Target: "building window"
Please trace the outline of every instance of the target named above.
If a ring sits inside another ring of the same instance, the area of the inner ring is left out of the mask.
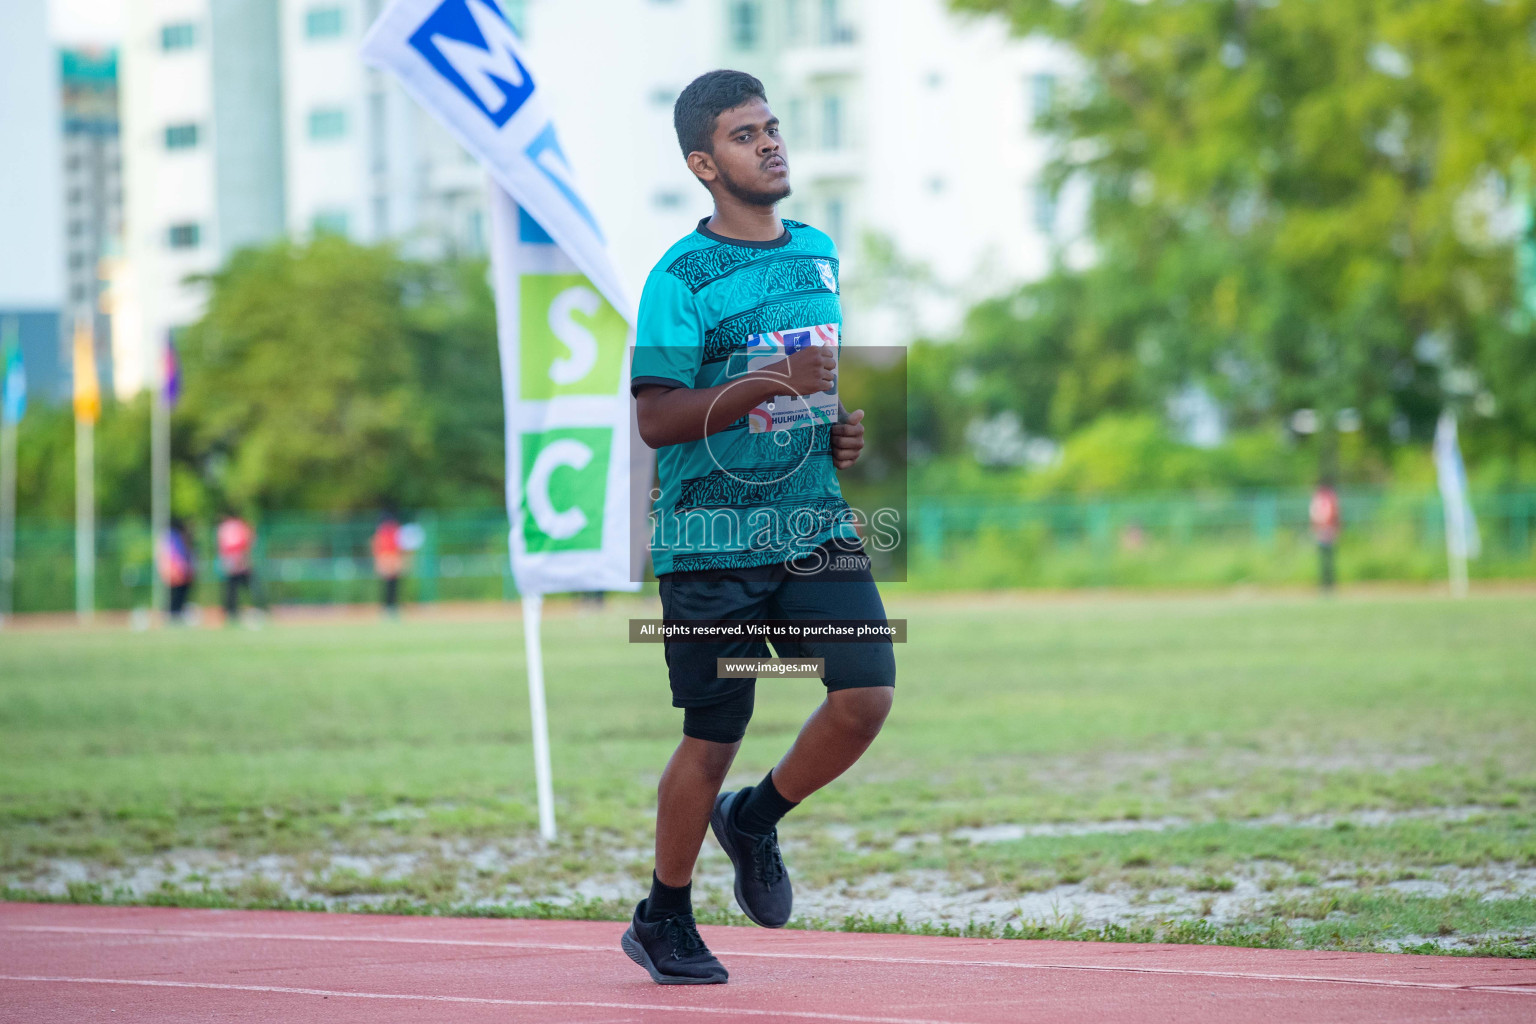
[[[333,108],[324,108],[311,111],[308,120],[308,133],[311,140],[320,141],[336,139],[346,135],[346,115],[344,110]]]
[[[369,113],[368,124],[371,171],[378,176],[384,174],[388,171],[387,132],[387,102],[384,92],[376,91],[369,95]]]
[[[798,97],[791,97],[788,103],[786,122],[788,130],[792,133],[805,129],[804,110],[804,101]],[[786,123],[780,124],[781,134],[786,128]],[[809,134],[808,129],[799,137],[805,137]]]
[[[345,237],[348,233],[349,219],[347,211],[333,209],[316,212],[312,220],[312,229],[314,234],[331,234]]]
[[[372,200],[373,231],[375,238],[385,238],[390,234],[389,227],[389,204],[387,196],[377,195]]]
[[[1030,190],[1031,221],[1036,230],[1045,234],[1053,233],[1056,217],[1056,200],[1050,189],[1042,183],[1035,183]]]
[[[305,25],[306,36],[310,39],[327,39],[341,36],[343,31],[343,13],[340,7],[327,6],[311,8],[306,12]]]
[[[826,200],[826,232],[832,239],[835,244],[841,246],[843,237],[845,211],[843,202],[839,197]]]
[[[1035,73],[1028,78],[1028,102],[1031,115],[1031,124],[1036,123],[1050,112],[1055,102],[1057,80],[1055,75],[1047,73]]]
[[[758,0],[732,0],[729,11],[729,27],[731,43],[735,48],[745,50],[755,48],[758,44],[760,29],[760,10]]]
[[[171,225],[168,232],[168,240],[170,248],[182,250],[197,248],[200,244],[200,227],[196,222]]]
[[[660,209],[673,209],[681,207],[683,203],[683,197],[680,193],[673,191],[659,191],[653,197],[653,205]]]
[[[650,102],[654,105],[661,107],[672,107],[675,103],[678,94],[674,89],[664,86],[658,86],[650,93]]]
[[[823,45],[834,45],[852,43],[855,37],[853,29],[842,21],[840,0],[820,0],[819,39]]]
[[[476,209],[470,212],[467,223],[467,247],[470,253],[479,254],[486,252],[484,216],[481,210]]]
[[[197,124],[179,124],[168,126],[165,130],[165,147],[169,150],[178,150],[194,148],[198,143],[199,133]]]
[[[188,21],[163,25],[161,32],[161,42],[162,50],[166,52],[190,49],[196,45],[196,25]]]
[[[843,144],[842,105],[841,98],[836,95],[829,95],[823,98],[822,137],[822,147],[827,150],[840,150]]]

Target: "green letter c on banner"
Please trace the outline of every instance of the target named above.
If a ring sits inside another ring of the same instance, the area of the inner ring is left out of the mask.
[[[601,549],[612,438],[611,428],[559,428],[539,433],[526,433],[521,438],[523,533],[526,549],[530,554]]]

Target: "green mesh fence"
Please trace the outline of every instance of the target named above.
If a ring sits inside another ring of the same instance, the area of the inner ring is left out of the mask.
[[[1305,583],[1315,578],[1317,557],[1308,526],[1308,492],[1266,492],[1233,497],[1156,496],[1108,500],[1017,501],[914,498],[905,518],[909,581],[921,589],[1006,587],[1183,586]],[[255,560],[259,600],[274,604],[369,603],[379,595],[368,546],[376,518],[335,519],[285,512],[258,520]],[[1445,577],[1444,523],[1437,493],[1346,491],[1341,495],[1344,526],[1338,546],[1340,584],[1369,580],[1431,581]],[[507,518],[501,510],[471,509],[419,513],[423,544],[412,556],[401,595],[405,601],[498,600],[517,596],[508,565]],[[71,524],[23,520],[17,528],[16,611],[69,611],[74,603],[74,534]],[[1536,491],[1474,495],[1483,551],[1470,567],[1473,579],[1536,578]],[[150,598],[151,548],[147,521],[131,519],[102,523],[98,531],[97,608],[146,607]],[[197,531],[195,603],[217,603],[219,583],[211,523]]]

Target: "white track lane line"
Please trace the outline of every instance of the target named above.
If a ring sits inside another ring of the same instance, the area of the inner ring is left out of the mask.
[[[299,995],[375,1000],[413,1001],[502,1006],[582,1008],[703,1013],[735,1017],[788,1017],[862,1024],[964,1024],[953,1020],[944,1021],[899,1017],[879,1017],[781,1009],[769,1010],[732,1007],[709,1007],[671,1004],[560,1000],[529,1000],[463,996],[395,993],[376,993],[283,986],[244,985],[206,982],[45,976],[0,975],[0,982],[28,982],[58,984],[103,985]]]
[[[715,949],[716,956],[727,956],[911,965],[1150,974],[1290,982],[1339,984],[1376,987],[1460,991],[1484,991],[1536,996],[1536,979],[1529,989],[1517,985],[1471,985],[1455,983],[1315,975],[1280,974],[1117,965],[1030,963],[1011,961],[963,960],[913,957],[882,957],[848,954],[748,951]],[[612,947],[511,940],[473,940],[418,938],[394,936],[348,936],[165,929],[32,925],[0,925],[0,931],[7,931],[236,940],[403,944],[610,953]]]

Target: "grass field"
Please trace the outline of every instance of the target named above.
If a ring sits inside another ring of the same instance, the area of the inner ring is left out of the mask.
[[[898,703],[884,734],[854,771],[787,818],[780,832],[797,886],[797,925],[993,934],[1536,955],[1536,596],[1519,592],[1455,602],[1426,596],[1117,598],[985,596],[909,597],[890,587],[890,614],[909,619],[911,642],[898,649]],[[561,839],[547,849],[536,840],[521,631],[513,608],[502,621],[279,625],[258,631],[14,631],[0,635],[0,880],[7,898],[626,917],[647,878],[656,777],[678,735],[681,713],[670,708],[660,647],[624,643],[626,618],[660,614],[639,599],[613,601],[600,613],[555,607],[545,625],[546,661]],[[785,747],[819,696],[815,680],[765,681],[733,782],[755,782]],[[710,840],[700,866],[701,918],[741,921],[729,898],[728,864]]]

